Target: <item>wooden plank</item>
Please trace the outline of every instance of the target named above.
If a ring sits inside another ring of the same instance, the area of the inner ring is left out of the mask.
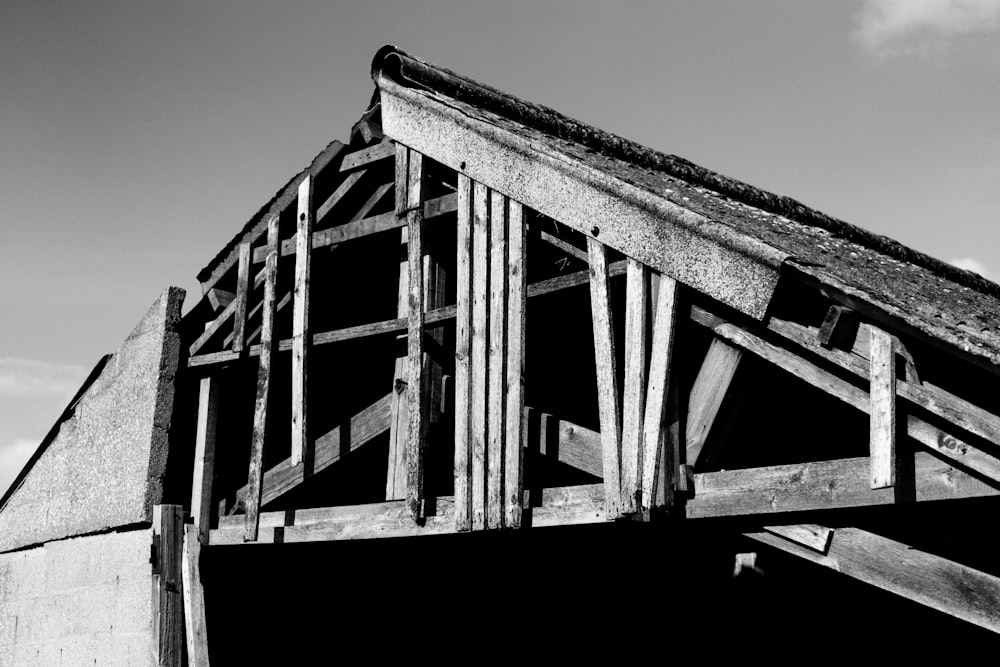
[[[156,553],[153,581],[155,626],[155,649],[158,665],[176,667],[183,666],[184,644],[184,610],[182,580],[182,562],[184,519],[183,507],[179,505],[155,505],[153,509],[153,537]]]
[[[873,329],[871,333],[870,427],[871,484],[873,489],[895,486],[896,476],[896,370],[894,343],[884,331]]]
[[[212,288],[207,291],[205,295],[209,302],[213,311],[217,311],[224,308],[230,304],[237,295],[234,293],[216,288]]]
[[[504,384],[506,378],[504,364],[507,353],[506,323],[507,309],[506,299],[507,253],[507,198],[495,191],[490,191],[489,306],[489,317],[487,427],[487,465],[486,528],[493,529],[502,527],[503,513],[503,475],[505,424],[505,409]]]
[[[631,514],[640,509],[642,503],[643,459],[643,416],[646,403],[646,385],[647,309],[649,270],[645,265],[631,258],[627,260],[624,390],[622,404],[621,467],[621,512]],[[659,440],[658,424],[654,435]]]
[[[763,530],[779,536],[823,554],[827,552],[834,530],[829,528],[815,524],[792,524],[784,525],[763,526]]]
[[[345,155],[340,164],[340,171],[345,172],[368,166],[373,163],[393,156],[395,151],[396,144],[386,137],[378,144]]]
[[[352,452],[389,430],[390,410],[389,394],[352,416],[343,426],[338,425],[325,434],[316,438],[314,445],[314,460],[310,469],[306,470],[303,464],[292,464],[290,457],[285,459],[266,471],[263,477],[261,507],[266,506],[299,486],[305,481],[339,461],[343,452]],[[246,490],[245,486],[236,491],[234,504],[236,508],[245,507]],[[219,514],[226,512],[224,505]]]
[[[702,473],[694,474],[694,497],[687,500],[686,509],[688,518],[750,515],[896,504],[898,500],[894,488],[872,489],[870,485],[870,469],[868,456],[802,464]],[[1000,485],[991,485],[957,469],[929,454],[918,451],[913,457],[913,499],[917,502],[993,496],[1000,495]]]
[[[539,238],[569,255],[584,262],[589,262],[588,252],[554,235],[544,231],[540,231]]]
[[[347,175],[341,183],[329,197],[317,208],[315,216],[315,224],[318,225],[322,223],[324,219],[334,208],[365,176],[368,172],[364,169]]]
[[[200,577],[200,556],[202,547],[197,528],[188,524],[184,529],[182,562],[184,619],[185,623],[187,652],[187,664],[191,667],[209,667],[209,657],[204,589]],[[207,534],[203,543],[208,544]]]
[[[421,205],[423,188],[423,160],[419,153],[410,150],[407,198],[409,293],[408,312],[407,358],[408,408],[408,433],[406,447],[406,467],[407,473],[406,496],[411,515],[414,520],[422,519],[423,475],[423,460],[428,418],[427,395],[422,391],[423,377],[424,285],[423,274],[423,218]]]
[[[249,297],[250,243],[246,242],[240,245],[238,259],[238,265],[236,303],[234,314],[234,327],[232,335],[232,351],[239,354],[245,349],[246,339],[247,309]]]
[[[291,454],[292,463],[296,464],[305,460],[306,452],[309,443],[308,432],[308,351],[310,338],[309,325],[309,302],[313,216],[312,211],[312,178],[308,175],[299,185],[296,239],[297,243],[293,293],[292,333],[292,358]]]
[[[472,300],[472,352],[470,374],[470,407],[472,475],[471,485],[472,497],[472,530],[483,530],[486,526],[486,488],[487,414],[488,380],[487,373],[488,329],[489,219],[489,192],[482,184],[474,183],[473,189]]]
[[[268,254],[266,262],[266,275],[263,302],[261,343],[256,394],[248,480],[244,538],[248,541],[254,541],[257,536],[263,472],[263,455],[267,434],[271,371],[274,338],[275,300],[278,264],[279,220],[276,215],[270,219],[268,225]]]
[[[659,479],[672,480],[674,468],[674,452],[679,445],[677,427],[667,428],[668,390],[676,381],[671,376],[678,307],[679,284],[669,276],[661,275],[659,281],[645,411],[643,421],[643,461],[641,486],[642,496],[640,509],[649,509],[659,502],[670,504],[674,495],[671,483],[658,485]],[[666,475],[659,475],[659,468],[663,469]]]
[[[817,340],[821,347],[826,348],[839,347],[847,340],[851,329],[857,330],[857,317],[855,311],[836,305],[831,305],[818,331]]]
[[[471,462],[469,454],[470,438],[470,367],[472,308],[472,269],[471,265],[472,241],[472,181],[462,174],[458,174],[457,254],[456,267],[457,278],[456,293],[456,325],[454,437],[455,447],[454,459],[455,473],[455,511],[456,530],[460,532],[471,530]]]
[[[722,405],[731,387],[742,357],[742,351],[721,338],[713,338],[705,358],[702,363],[689,396],[686,430],[686,459],[688,464],[701,471],[712,467],[720,448],[716,446],[715,451],[705,449],[705,445],[711,433]]]
[[[237,302],[233,301],[223,310],[200,336],[195,341],[189,348],[189,355],[193,356],[207,344],[218,332],[223,325],[236,313]]]
[[[382,200],[395,185],[392,183],[386,183],[377,187],[373,193],[355,213],[349,221],[351,223],[355,223],[365,219],[374,207],[378,205]]]
[[[191,514],[199,536],[203,543],[207,543],[211,520],[212,497],[219,397],[219,381],[217,377],[207,376],[200,380],[199,400],[196,427],[196,446],[194,458],[194,469],[192,481]]]
[[[590,263],[590,287],[598,396],[603,452],[603,466],[605,490],[606,513],[609,519],[617,519],[621,514],[620,473],[619,458],[621,413],[617,383],[615,350],[609,292],[606,247],[595,239],[588,237],[588,247]]]
[[[766,532],[745,533],[748,537],[869,584],[989,630],[1000,633],[1000,578],[857,528],[846,527],[837,529],[833,535],[826,556]]]
[[[520,528],[522,519],[523,471],[522,449],[524,429],[524,393],[526,290],[527,248],[524,210],[520,203],[509,199],[508,223],[507,308],[507,319],[506,398],[505,414],[506,424],[504,463],[504,525],[508,528]]]

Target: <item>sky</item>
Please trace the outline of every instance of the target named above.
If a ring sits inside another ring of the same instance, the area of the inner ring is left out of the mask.
[[[172,284],[188,289],[188,309],[200,294],[195,275],[250,216],[332,139],[344,139],[371,97],[370,58],[385,43],[615,133],[777,193],[998,280],[1000,269],[1000,0],[807,0],[610,2],[593,0],[255,2],[251,0],[150,2],[1,0],[0,13],[0,493],[6,488],[101,355],[115,350],[163,289]]]

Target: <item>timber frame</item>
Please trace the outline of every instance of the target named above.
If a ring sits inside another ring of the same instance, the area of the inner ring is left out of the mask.
[[[1000,491],[1000,423],[996,366],[936,339],[888,309],[840,289],[784,252],[533,139],[539,132],[451,93],[455,88],[410,85],[405,69],[434,68],[394,49],[382,50],[372,72],[380,97],[353,129],[350,145],[335,143],[278,195],[201,276],[204,298],[188,315],[187,375],[198,394],[189,530],[182,531],[185,560],[216,546],[401,537],[631,520],[657,526],[702,520],[1000,633],[1000,577],[869,531],[863,507],[996,497]],[[376,488],[353,496],[330,490],[349,478],[328,476],[378,446],[384,452]],[[799,431],[766,452],[760,434],[801,409],[824,429]],[[539,385],[563,363],[548,359],[564,344],[574,382]],[[352,357],[387,353],[382,363],[360,378]],[[195,615],[196,637],[207,642],[203,617]],[[543,460],[566,474],[538,473]],[[328,389],[337,383],[354,383],[353,392]],[[920,569],[898,566],[902,553]],[[371,274],[362,265],[379,254]]]

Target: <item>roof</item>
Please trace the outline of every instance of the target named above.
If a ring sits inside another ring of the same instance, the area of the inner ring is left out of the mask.
[[[770,256],[783,258],[784,268],[861,304],[870,304],[902,323],[990,365],[1000,365],[1000,286],[974,273],[953,266],[897,242],[812,209],[789,197],[779,196],[699,166],[680,157],[663,153],[583,123],[544,106],[531,103],[410,55],[389,44],[376,53],[372,67],[373,78],[385,77],[400,85],[454,101],[462,112],[522,137],[528,141],[644,191],[658,200],[702,216],[738,239],[772,251]],[[282,204],[282,192],[293,192],[301,173],[253,217],[240,232],[198,276],[202,280],[231,255],[239,238],[263,224],[266,212]],[[311,170],[329,161],[340,148],[331,145],[316,158]]]

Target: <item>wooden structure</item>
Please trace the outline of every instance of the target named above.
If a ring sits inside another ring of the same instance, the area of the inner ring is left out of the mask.
[[[995,499],[1000,489],[1000,286],[781,198],[615,137],[386,47],[374,59],[375,102],[353,128],[349,145],[334,142],[268,203],[199,275],[205,297],[186,317],[188,386],[198,394],[189,529],[182,532],[184,582],[197,593],[186,598],[189,656],[208,655],[196,561],[200,548],[399,537],[632,521],[653,532],[709,520],[713,530],[732,532],[1000,633],[1000,582],[995,565],[980,569],[872,529],[870,506],[967,507],[970,498]]]

